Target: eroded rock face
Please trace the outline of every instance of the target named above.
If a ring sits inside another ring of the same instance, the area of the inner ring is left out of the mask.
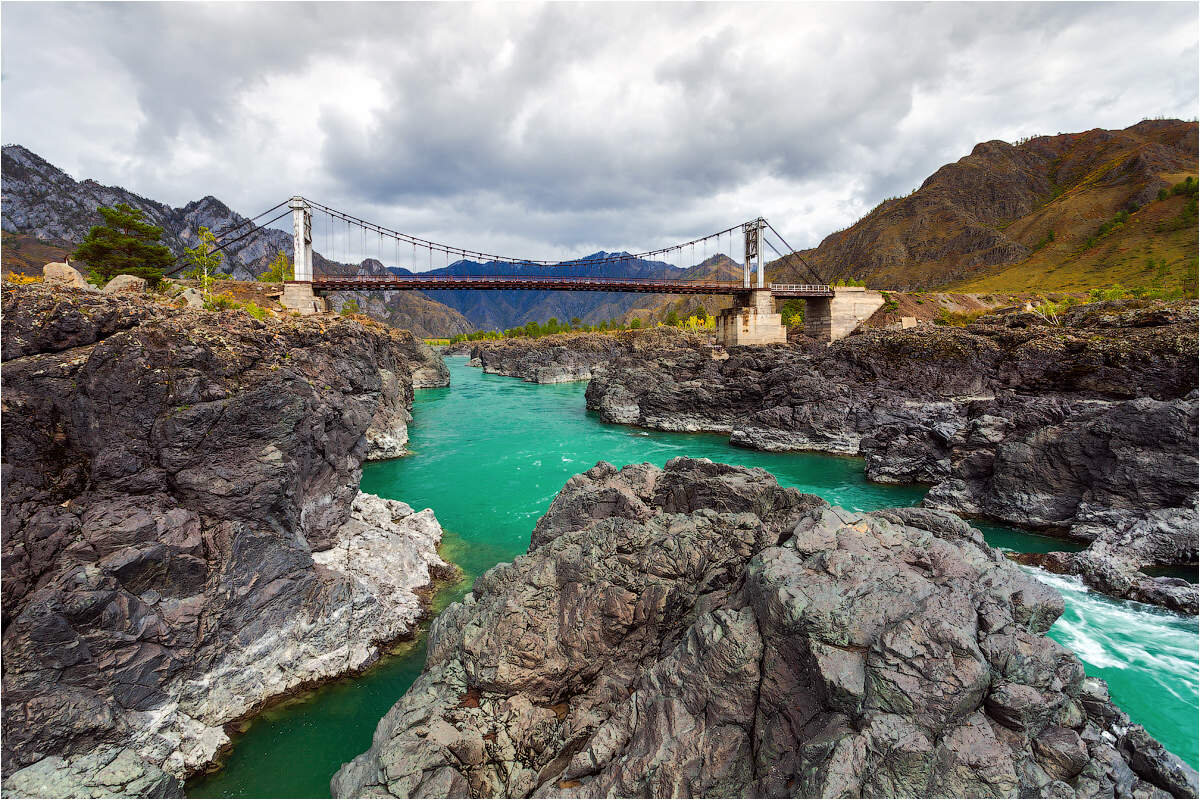
[[[425,672],[379,724],[370,750],[342,768],[331,783],[336,796],[1129,796],[1196,796],[1196,775],[1111,704],[1102,681],[1086,679],[1079,659],[1043,634],[1064,609],[1061,597],[985,545],[980,533],[947,512],[908,508],[865,514],[847,512],[778,484],[764,471],[676,458],[663,470],[644,464],[617,469],[603,462],[569,481],[538,525],[528,553],[483,575],[463,602],[449,607],[433,624]]]
[[[683,348],[702,349],[705,343],[698,337],[673,328],[666,327],[612,334],[582,333],[556,334],[535,339],[517,338],[477,342],[470,350],[471,364],[482,367],[485,373],[521,378],[529,382],[544,384],[590,380],[600,368],[620,355],[650,350]]]
[[[416,590],[445,566],[435,551],[441,532],[431,514],[359,493],[358,485],[373,421],[405,411],[412,398],[411,373],[425,364],[409,360],[409,344],[401,333],[340,318],[256,320],[241,312],[195,312],[128,295],[91,295],[5,285],[3,299],[3,639],[3,773],[62,787],[93,760],[123,749],[120,765],[136,755],[149,787],[161,771],[174,781],[208,764],[227,738],[223,727],[275,696],[366,666],[385,644],[409,632],[422,610]],[[143,791],[114,779],[76,793]]]
[[[1085,305],[1065,314],[1062,326],[1050,326],[1031,313],[987,318],[964,329],[925,327],[899,331],[870,331],[824,347],[807,344],[731,350],[729,359],[720,362],[698,351],[628,354],[614,360],[588,384],[587,405],[609,421],[667,430],[726,432],[737,445],[766,450],[813,450],[863,456],[872,481],[931,483],[926,505],[1052,531],[1095,543],[1091,555],[1126,577],[1103,582],[1110,587],[1157,581],[1135,572],[1141,567],[1196,563],[1197,434],[1197,322],[1195,305],[1137,301]],[[1166,605],[1196,612],[1196,591],[1185,589]],[[1145,600],[1162,592],[1116,593]]]

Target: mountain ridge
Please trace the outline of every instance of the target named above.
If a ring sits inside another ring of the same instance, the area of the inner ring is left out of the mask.
[[[818,246],[800,253],[830,279],[857,277],[880,289],[921,290],[964,284],[1028,262],[1033,273],[1049,271],[1054,258],[1064,259],[1094,236],[1097,230],[1125,209],[1146,207],[1156,202],[1159,190],[1198,171],[1197,123],[1178,120],[1145,120],[1122,130],[1093,129],[1085,132],[1033,137],[1015,144],[994,140],[979,143],[965,157],[939,168],[908,196],[886,199],[854,224],[828,235]],[[1188,259],[1195,262],[1195,237],[1153,246],[1147,257],[1165,258],[1187,278]],[[1102,262],[1091,283],[1069,288],[1088,288],[1106,283]],[[781,274],[788,270],[777,260],[772,267]]]

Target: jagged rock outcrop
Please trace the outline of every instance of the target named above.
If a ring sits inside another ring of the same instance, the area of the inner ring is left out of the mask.
[[[1103,681],[1086,678],[1079,659],[1044,634],[1064,609],[1062,598],[986,545],[980,533],[949,513],[911,508],[852,514],[778,484],[767,472],[679,458],[660,469],[644,463],[619,470],[604,462],[569,481],[536,527],[528,554],[486,572],[463,601],[450,607],[433,623],[425,671],[378,725],[371,749],[343,767],[331,782],[335,795],[372,797],[871,796],[1195,797],[1197,776],[1110,702]]]
[[[228,739],[224,727],[273,698],[368,665],[384,645],[411,632],[423,608],[420,591],[446,566],[435,552],[441,531],[431,513],[359,493],[358,486],[372,424],[408,412],[414,371],[431,369],[412,335],[336,317],[257,320],[240,311],[198,312],[126,294],[102,295],[5,284],[3,291],[3,763],[6,792],[25,794],[44,784],[51,796],[162,792],[161,772],[177,790],[179,779],[209,764]],[[120,765],[119,774],[79,778],[101,762]]]
[[[870,331],[824,347],[810,344],[732,349],[726,361],[688,350],[621,356],[588,384],[587,404],[607,421],[667,430],[727,432],[735,444],[762,450],[812,450],[864,456],[867,477],[881,482],[921,482],[933,485],[924,504],[1097,542],[1089,552],[1126,575],[1123,581],[1107,580],[1106,587],[1143,586],[1126,596],[1160,601],[1175,609],[1196,612],[1196,589],[1131,573],[1135,568],[1196,563],[1197,435],[1197,318],[1194,304],[1129,301],[1084,305],[1067,313],[1056,327],[1031,314],[986,317],[964,329],[925,326],[902,331]]]
[[[485,373],[521,378],[529,382],[544,384],[590,380],[597,369],[620,355],[683,347],[699,350],[704,349],[706,341],[699,336],[671,327],[608,334],[592,333],[563,333],[532,339],[521,337],[477,342],[470,351],[471,363],[482,367]]]
[[[366,460],[383,460],[400,457],[407,453],[408,424],[413,420],[409,411],[412,401],[411,389],[444,387],[450,384],[449,372],[442,358],[421,340],[408,331],[396,331],[396,339],[409,367],[407,375],[399,375],[381,367],[381,378],[390,391],[385,394],[405,397],[406,401],[403,405],[381,404],[371,425],[365,433],[368,446]]]

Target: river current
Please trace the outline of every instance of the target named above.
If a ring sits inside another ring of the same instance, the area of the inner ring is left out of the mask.
[[[647,461],[660,465],[680,454],[767,469],[781,482],[855,511],[919,503],[923,488],[868,484],[860,460],[813,454],[773,454],[733,448],[724,436],[662,433],[606,424],[584,410],[584,383],[540,386],[467,368],[462,357],[449,357],[452,387],[416,391],[409,457],[365,466],[361,489],[434,511],[445,530],[442,555],[462,567],[465,579],[437,594],[436,610],[461,597],[482,572],[527,550],[531,529],[568,478],[604,459],[618,465]],[[377,723],[420,673],[425,657],[425,626],[419,634],[362,676],[337,681],[260,713],[236,740],[222,770],[188,783],[189,797],[329,797],[329,780],[340,765],[367,749]],[[1200,742],[1200,665],[1196,659],[1200,640],[1197,620],[1136,603],[1112,600],[1087,590],[1076,579],[1035,572],[1064,595],[1067,610],[1049,634],[1080,656],[1088,674],[1105,678],[1115,701],[1137,722],[1194,767]],[[979,525],[992,546],[1041,553],[1070,546],[1059,541],[1001,526]]]

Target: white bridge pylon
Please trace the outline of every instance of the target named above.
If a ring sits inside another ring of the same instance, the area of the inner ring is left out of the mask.
[[[294,265],[294,281],[311,282],[313,278],[312,237],[312,208],[302,196],[294,196],[289,200],[288,207],[293,211]]]

